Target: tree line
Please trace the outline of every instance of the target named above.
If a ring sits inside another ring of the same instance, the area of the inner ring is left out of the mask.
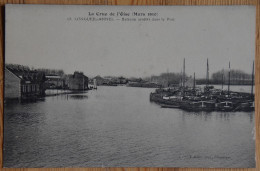
[[[230,71],[230,84],[237,85],[248,85],[252,83],[252,74],[245,73],[245,72],[241,70],[237,70],[233,69],[231,70]],[[223,84],[228,84],[229,80],[229,70],[220,70],[222,71],[218,71],[214,73],[213,72],[210,82],[213,84],[222,84],[223,81]]]
[[[151,81],[149,82],[154,82],[161,85],[167,85],[167,86],[171,85],[175,85],[180,83],[182,78],[182,74],[180,73],[163,73],[159,75],[158,76],[154,75],[148,78],[145,79]],[[187,78],[187,76],[184,77]]]
[[[182,74],[180,73],[162,73],[162,74],[155,76],[157,75],[154,75],[150,77],[145,78],[145,80],[159,84],[164,85],[168,84],[169,85],[173,85],[180,84],[183,78]],[[252,74],[249,74],[241,70],[237,70],[234,69],[230,70],[230,84],[235,85],[250,85],[252,82]],[[209,79],[209,84],[222,84],[223,81],[223,84],[227,85],[229,80],[229,70],[221,70],[211,74],[211,76]],[[196,78],[196,84],[207,84],[207,82],[206,78]],[[185,79],[186,81],[191,78],[192,78],[192,76],[188,77],[189,76],[185,75]]]

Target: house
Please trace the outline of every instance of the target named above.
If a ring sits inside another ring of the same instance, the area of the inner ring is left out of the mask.
[[[66,79],[66,82],[68,89],[73,90],[84,90],[88,89],[88,77],[86,76],[81,72],[75,71],[73,75],[68,75]]]
[[[99,76],[93,77],[95,78],[92,78],[96,80],[96,83],[99,87],[99,85],[103,85],[108,84],[110,80],[106,78],[102,78],[102,77],[98,75]]]
[[[5,77],[4,90],[5,88],[4,94],[5,98],[14,99],[19,99],[21,96],[21,78],[16,75],[10,71],[10,70],[5,67]]]
[[[46,88],[53,89],[51,88],[60,89],[64,88],[65,83],[63,82],[65,82],[63,78],[61,76],[57,75],[46,75],[46,80],[45,82]]]
[[[19,65],[7,65],[5,68],[5,81],[4,85],[5,87],[5,91],[4,93],[5,99],[28,99],[40,97],[45,95],[45,88],[44,84],[45,80],[45,76],[44,73],[30,70],[28,67],[26,67]]]

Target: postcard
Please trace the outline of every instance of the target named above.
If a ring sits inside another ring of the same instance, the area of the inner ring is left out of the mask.
[[[255,6],[112,6],[65,5],[6,5],[5,32],[4,100],[4,130],[3,165],[7,168],[88,167],[177,167],[222,168],[255,168],[255,163],[255,89],[254,83],[255,71],[254,63],[255,55],[255,31],[256,11]]]

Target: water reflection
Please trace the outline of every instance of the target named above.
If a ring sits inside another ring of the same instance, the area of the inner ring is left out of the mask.
[[[69,98],[79,100],[87,99],[89,97],[86,95],[69,95]]]

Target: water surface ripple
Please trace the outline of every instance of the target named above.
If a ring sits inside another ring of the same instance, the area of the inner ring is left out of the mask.
[[[98,87],[98,91],[94,90],[80,94],[47,97],[43,100],[34,103],[10,104],[5,105],[4,126],[4,167],[255,167],[255,143],[253,138],[254,120],[254,112],[186,112],[182,110],[161,108],[157,105],[149,101],[149,95],[154,89],[118,86],[116,87]]]

